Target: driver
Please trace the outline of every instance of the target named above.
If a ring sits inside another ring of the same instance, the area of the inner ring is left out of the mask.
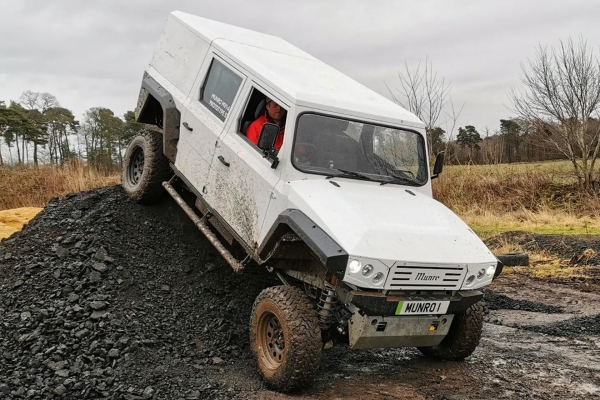
[[[270,98],[266,97],[266,109],[265,113],[254,121],[247,129],[246,135],[249,140],[257,146],[263,125],[268,122],[276,124],[280,129],[274,145],[275,149],[279,150],[282,144],[285,127],[285,121],[286,111],[278,104]]]

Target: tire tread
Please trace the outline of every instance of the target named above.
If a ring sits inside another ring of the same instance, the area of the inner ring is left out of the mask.
[[[483,325],[483,306],[482,302],[478,302],[469,307],[468,309],[460,313],[455,314],[451,327],[447,335],[438,346],[428,347],[418,347],[422,354],[432,358],[453,361],[460,361],[471,355],[475,350],[479,343],[481,337]]]
[[[164,197],[165,193],[162,182],[169,179],[172,175],[172,171],[169,164],[169,161],[163,153],[163,137],[161,132],[156,129],[148,128],[144,133],[133,138],[131,143],[125,155],[123,166],[122,179],[124,189],[131,199],[142,204],[151,204],[159,201]],[[127,173],[128,166],[133,150],[132,145],[139,143],[143,143],[145,160],[144,163],[144,170],[140,181],[135,187],[128,184]]]
[[[269,300],[276,304],[279,311],[284,318],[292,334],[289,339],[290,347],[287,352],[286,359],[278,371],[269,379],[265,378],[267,384],[275,389],[286,392],[300,389],[312,381],[319,365],[322,347],[321,336],[317,315],[310,301],[304,292],[298,288],[291,286],[273,286],[263,290],[255,300],[251,320],[251,341],[255,355],[259,358],[256,347],[257,339],[255,326],[259,317],[254,311],[261,301]]]

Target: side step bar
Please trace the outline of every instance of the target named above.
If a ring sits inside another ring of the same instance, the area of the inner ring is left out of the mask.
[[[177,203],[194,223],[196,226],[205,236],[233,269],[236,273],[240,273],[243,271],[244,267],[223,245],[216,236],[205,223],[207,219],[208,213],[201,218],[200,219],[194,211],[177,192],[169,182],[165,181],[162,184],[169,194]]]

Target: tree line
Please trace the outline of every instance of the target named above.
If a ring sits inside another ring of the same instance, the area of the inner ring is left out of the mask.
[[[121,166],[123,154],[129,141],[144,128],[143,124],[137,123],[133,111],[128,111],[121,118],[108,108],[94,107],[85,111],[81,121],[77,120],[71,111],[61,106],[55,96],[49,93],[40,93],[27,90],[20,97],[18,101],[0,102],[0,166],[7,164],[46,163],[60,165],[73,159],[85,160],[93,166],[110,170]]]
[[[540,161],[562,158],[569,161],[582,191],[589,191],[599,186],[600,179],[596,166],[596,162],[600,153],[600,58],[596,49],[590,46],[583,37],[578,40],[568,39],[553,47],[539,45],[535,56],[522,65],[521,86],[510,90],[513,117],[500,120],[500,128],[491,135],[487,128],[482,132],[472,125],[456,128],[456,123],[464,105],[456,108],[450,96],[450,84],[437,75],[428,59],[411,70],[406,63],[404,71],[399,71],[400,86],[395,88],[388,87],[392,99],[417,115],[425,124],[429,148],[433,155],[440,151],[446,151],[446,160],[455,163],[502,163]]]

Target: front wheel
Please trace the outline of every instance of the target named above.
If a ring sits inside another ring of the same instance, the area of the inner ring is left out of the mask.
[[[319,365],[322,346],[321,335],[317,316],[307,296],[298,288],[290,286],[275,286],[263,290],[254,302],[251,320],[251,345],[260,371],[267,384],[278,391],[290,391],[299,389],[311,382]]]
[[[428,347],[418,347],[421,353],[431,358],[455,361],[462,360],[472,354],[478,345],[481,337],[483,325],[483,307],[482,302],[478,302],[462,312],[455,314],[449,331],[447,335],[438,346]]]
[[[133,200],[139,203],[150,204],[158,201],[164,194],[164,190],[162,187],[162,182],[169,179],[172,174],[168,160],[163,153],[163,141],[162,134],[157,131],[149,129],[144,133],[133,138],[126,151],[123,164],[122,177],[122,186],[129,197]]]

